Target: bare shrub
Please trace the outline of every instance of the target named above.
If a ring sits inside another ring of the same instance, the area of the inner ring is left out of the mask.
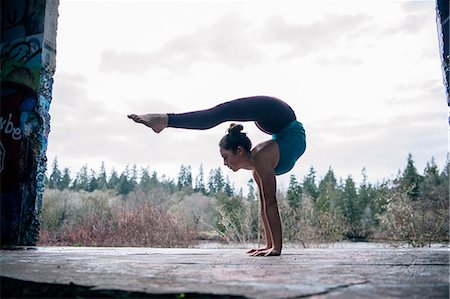
[[[403,190],[399,189],[390,193],[386,199],[387,203],[385,212],[380,217],[381,226],[385,231],[389,239],[395,241],[406,241],[410,246],[417,247],[421,247],[429,245],[433,242],[444,242],[448,243],[448,236],[449,232],[448,225],[449,221],[448,206],[444,200],[412,200],[408,195],[408,190]]]
[[[319,239],[319,230],[315,224],[314,207],[313,198],[310,196],[303,197],[302,205],[300,213],[300,224],[299,222],[300,229],[296,237],[296,238],[305,248],[310,247],[314,244],[318,244],[319,242],[323,242],[323,240]]]
[[[253,203],[238,197],[234,197],[230,199],[228,197],[217,195],[217,215],[218,213],[217,231],[229,242],[247,243],[255,239],[258,229],[258,215],[256,202]]]
[[[42,229],[50,231],[55,231],[60,229],[63,227],[67,228],[77,223],[82,223],[86,221],[90,221],[94,214],[102,219],[111,217],[111,212],[110,207],[111,203],[117,200],[111,192],[97,191],[90,193],[82,191],[77,192],[68,190],[61,191],[52,189],[45,191],[44,196],[41,214]]]
[[[307,196],[302,199],[301,208],[293,209],[287,205],[282,205],[282,212],[283,232],[284,238],[287,242],[298,243],[302,244],[303,247],[307,248],[321,241],[319,238],[319,232],[314,223],[314,213],[312,198]]]
[[[170,208],[170,211],[174,213],[178,218],[182,219],[186,226],[193,232],[201,233],[207,231],[215,230],[217,221],[216,204],[215,200],[200,193],[194,193],[189,195],[179,194],[179,196]]]
[[[149,203],[145,203],[133,207],[125,206],[119,207],[116,213],[114,238],[110,242],[112,246],[154,246],[165,247],[186,246],[191,244],[192,240],[192,236],[188,231],[184,225],[181,225],[176,217],[166,211],[158,209]]]
[[[344,216],[340,215],[330,212],[323,212],[317,216],[318,225],[319,231],[318,239],[320,243],[331,243],[338,242],[344,240],[346,231],[349,229],[346,222]]]
[[[98,191],[91,193],[52,190],[44,195],[44,203],[42,217],[42,225],[39,245],[119,246],[143,246],[164,247],[187,246],[192,243],[193,237],[179,219],[164,209],[158,209],[151,201],[136,201],[130,200],[126,197],[115,197],[110,193]]]

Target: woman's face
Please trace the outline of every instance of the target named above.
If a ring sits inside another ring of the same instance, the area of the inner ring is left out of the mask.
[[[224,165],[230,168],[231,170],[236,171],[240,169],[241,169],[242,164],[245,151],[244,152],[243,148],[239,146],[235,154],[232,150],[227,150],[221,147],[220,149],[220,153],[224,161]]]

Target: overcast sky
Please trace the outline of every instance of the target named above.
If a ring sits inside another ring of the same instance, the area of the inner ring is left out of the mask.
[[[60,167],[69,167],[74,175],[85,164],[97,171],[104,160],[107,169],[123,170],[126,165],[136,164],[175,178],[182,164],[191,166],[195,177],[202,162],[207,176],[210,169],[223,165],[217,144],[230,124],[226,123],[205,132],[169,128],[158,134],[125,118],[128,113],[179,112],[208,108],[223,101],[255,95],[275,96],[289,103],[305,127],[307,135],[307,150],[290,173],[279,176],[279,188],[287,188],[290,174],[302,179],[313,165],[319,179],[332,167],[338,177],[352,176],[358,183],[361,179],[361,170],[366,167],[369,180],[374,182],[393,177],[405,166],[408,153],[412,154],[420,173],[432,156],[443,167],[448,150],[447,110],[440,62],[434,1],[293,1],[289,2],[225,1],[62,1],[59,6],[57,41],[57,63],[51,108],[51,129],[48,148],[49,168],[57,155]],[[252,174],[244,170],[234,173],[224,167],[223,171],[237,187],[246,186]],[[244,129],[255,144],[270,138],[250,123],[244,123]]]

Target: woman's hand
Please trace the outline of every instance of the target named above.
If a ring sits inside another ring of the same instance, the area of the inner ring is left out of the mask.
[[[268,249],[254,252],[251,256],[277,256],[281,255],[281,252],[273,248]]]

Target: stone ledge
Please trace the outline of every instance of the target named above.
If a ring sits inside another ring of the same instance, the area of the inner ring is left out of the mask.
[[[86,248],[64,247],[38,247],[33,250],[2,250],[0,257],[0,275],[8,279],[14,279],[23,284],[35,283],[83,287],[96,292],[104,292],[105,297],[121,298],[122,294],[144,294],[149,298],[171,298],[183,293],[186,298],[224,298],[228,297],[265,298],[429,298],[449,298],[449,250],[445,248],[418,248],[399,249],[385,248],[363,249],[301,249],[287,248],[280,257],[249,257],[243,249],[147,248]]]

